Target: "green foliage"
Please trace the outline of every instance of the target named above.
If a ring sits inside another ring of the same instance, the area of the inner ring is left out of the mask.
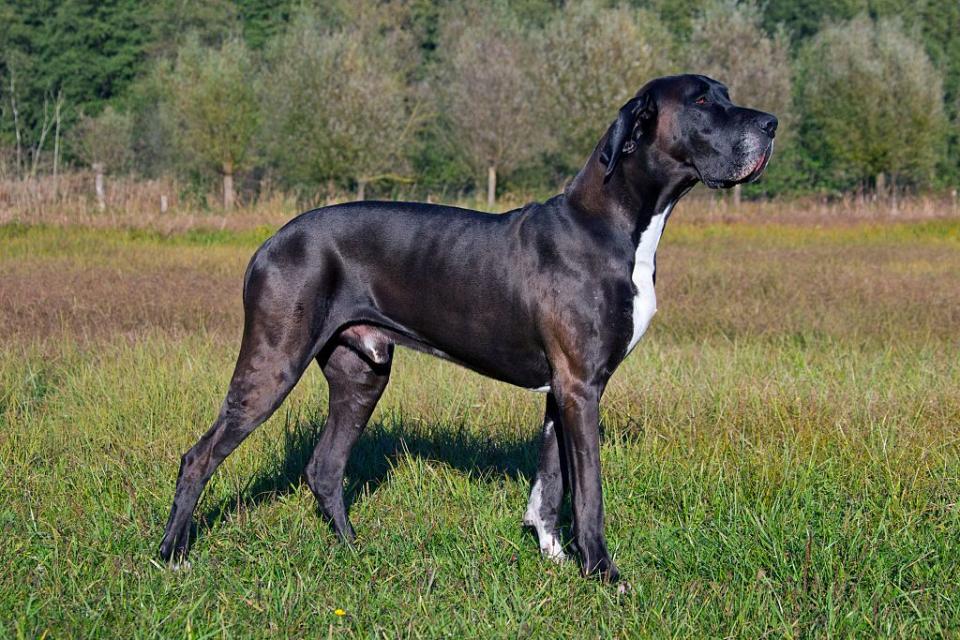
[[[259,110],[255,89],[251,81],[254,69],[252,60],[245,44],[238,39],[230,39],[218,49],[202,48],[196,40],[190,40],[178,53],[176,63],[168,80],[168,88],[177,127],[176,133],[178,145],[199,167],[229,173],[246,167],[251,161],[252,144],[259,121]]]
[[[850,19],[867,8],[867,0],[769,0],[765,3],[764,22],[767,29],[771,31],[783,24],[797,43],[813,36],[824,23],[829,20],[838,21]]]
[[[146,176],[157,176],[181,171],[185,168],[177,148],[177,129],[176,116],[172,102],[171,85],[172,61],[157,59],[146,73],[133,84],[123,101],[133,120],[133,144],[134,166],[138,172]]]
[[[363,183],[386,179],[402,179],[408,171],[408,159],[417,131],[430,106],[404,81],[415,57],[415,49],[405,33],[392,27],[376,15],[359,16],[359,26],[330,30],[316,13],[301,13],[286,32],[274,42],[268,51],[261,93],[265,112],[271,115],[265,122],[264,137],[267,153],[281,180],[291,186],[306,189],[330,181]]]
[[[72,145],[75,154],[90,166],[101,165],[105,171],[115,172],[123,170],[131,158],[132,120],[129,114],[117,111],[108,105],[96,118],[82,115],[72,131]]]
[[[0,160],[12,157],[18,134],[23,154],[50,157],[53,138],[40,136],[57,95],[63,98],[61,133],[68,139],[81,114],[98,115],[108,104],[132,117],[134,168],[144,174],[210,175],[210,160],[184,136],[187,126],[168,82],[181,52],[192,47],[197,52],[245,44],[243,82],[236,84],[240,105],[251,105],[250,92],[260,89],[257,100],[283,116],[242,147],[246,170],[273,174],[277,183],[312,192],[331,182],[342,188],[377,175],[415,180],[422,191],[460,190],[475,180],[477,163],[451,104],[463,96],[463,78],[448,75],[451,62],[467,44],[443,35],[463,28],[464,4],[447,0],[225,0],[135,2],[131,0],[0,0]],[[734,99],[773,110],[782,119],[777,154],[763,181],[744,190],[752,195],[848,189],[882,172],[896,176],[902,186],[921,189],[955,186],[960,180],[960,3],[953,0],[706,0],[499,0],[470,4],[472,28],[490,21],[511,25],[507,31],[484,34],[512,50],[509,64],[482,50],[489,72],[516,88],[497,124],[514,118],[513,111],[524,110],[542,120],[523,125],[539,151],[507,163],[503,185],[551,185],[576,170],[622,102],[652,76],[676,71],[707,72],[731,86]],[[917,109],[908,129],[923,128],[924,135],[897,138],[900,149],[874,137],[895,121],[879,92],[880,82],[889,82],[900,97],[916,89],[928,112]],[[899,37],[884,35],[868,46],[861,41],[858,56],[875,59],[861,69],[840,52],[857,48],[853,43],[828,43],[832,28],[863,15],[883,25],[899,22]],[[329,61],[326,93],[306,61],[322,54],[307,48],[297,51],[293,34],[311,30],[328,35],[321,52]],[[371,124],[350,134],[327,125],[357,113]],[[846,107],[830,113],[831,90]],[[320,124],[311,119],[306,94],[314,100]],[[68,144],[65,161],[85,163]],[[357,74],[355,83],[336,78],[337,74]],[[941,105],[931,104],[939,81]],[[847,74],[852,82],[826,80]],[[838,144],[849,133],[854,144]],[[399,139],[381,131],[403,132]]]
[[[704,8],[703,12],[694,20],[686,53],[686,68],[722,80],[727,86],[734,102],[770,112],[777,116],[780,122],[776,140],[776,158],[760,183],[746,186],[748,193],[770,193],[783,190],[795,172],[797,158],[793,96],[793,75],[787,34],[780,28],[769,36],[762,28],[763,15],[759,7],[751,2],[738,2],[734,0],[714,0]]]
[[[436,122],[431,126],[423,127],[416,141],[416,146],[413,158],[413,166],[419,185],[428,193],[454,194],[469,191],[476,183],[476,172],[458,146],[457,133],[446,117],[442,113],[438,113]]]
[[[236,3],[242,25],[244,39],[252,49],[258,50],[264,48],[270,40],[281,32],[290,18],[294,13],[297,3],[293,0],[237,0]]]
[[[185,2],[181,0],[158,0],[150,4],[148,11],[150,35],[150,54],[155,58],[175,59],[179,49],[193,39],[205,46],[218,46],[239,32],[238,14],[236,4],[231,0],[205,0],[197,2]]]
[[[0,75],[3,79],[4,99],[9,103],[11,75],[15,81],[14,95],[19,105],[21,123],[27,136],[34,134],[41,127],[43,101],[61,91],[67,107],[64,116],[68,124],[82,112],[98,113],[107,101],[119,96],[143,70],[148,29],[141,3],[131,0],[112,0],[108,2],[92,2],[81,0],[1,0],[0,5]],[[4,136],[8,141],[12,132],[12,122],[5,117],[0,122]]]
[[[581,577],[575,563],[548,564],[520,523],[536,460],[542,398],[422,354],[398,349],[390,385],[351,456],[346,487],[359,540],[352,549],[335,541],[301,475],[328,413],[326,384],[314,366],[274,416],[248,438],[210,480],[198,510],[192,568],[174,572],[156,561],[156,548],[168,511],[180,456],[214,419],[237,352],[243,268],[263,235],[223,233],[186,236],[101,229],[0,226],[2,284],[106,281],[117,284],[107,314],[83,288],[70,292],[71,303],[43,316],[45,288],[1,308],[8,330],[0,347],[0,561],[0,637],[227,638],[231,637],[688,638],[954,637],[960,626],[956,571],[960,563],[960,363],[954,357],[960,322],[951,285],[960,274],[960,226],[955,220],[923,225],[792,226],[684,224],[685,211],[676,211],[660,259],[663,307],[645,339],[614,376],[604,396],[602,459],[610,550],[631,587],[626,593]],[[160,306],[149,298],[183,273],[197,280]],[[55,326],[45,339],[33,333],[44,316]],[[87,313],[96,330],[84,331],[76,313]],[[569,509],[563,510],[564,540],[569,540]],[[221,288],[232,288],[226,302],[216,303]],[[220,303],[230,311],[216,322]]]
[[[686,53],[686,68],[720,79],[726,84],[734,101],[774,113],[784,122],[792,119],[792,71],[786,34],[779,30],[771,36],[764,32],[761,24],[763,16],[758,6],[750,2],[738,2],[734,0],[717,0],[707,5],[694,22]]]
[[[532,108],[537,99],[532,80],[532,50],[524,29],[514,15],[506,11],[494,11],[481,4],[472,4],[463,12],[447,19],[443,36],[443,67],[438,79],[441,90],[441,105],[466,161],[474,167],[478,178],[486,177],[487,168],[508,171],[533,158],[548,141],[546,124]]]
[[[674,39],[654,14],[625,7],[604,8],[593,2],[568,4],[535,38],[537,58],[534,67],[539,97],[531,101],[529,108],[543,107],[545,121],[551,122],[551,139],[569,174],[575,173],[588,157],[621,106],[646,82],[652,78],[677,70]]]
[[[658,16],[671,32],[683,39],[691,33],[693,22],[702,11],[706,0],[630,0],[630,5],[645,9]],[[616,6],[618,2],[607,2],[612,6]]]
[[[926,49],[934,66],[943,75],[944,103],[945,111],[952,124],[945,132],[946,144],[946,153],[941,159],[937,174],[940,184],[960,185],[960,3],[953,0],[927,0],[917,3],[913,11],[906,13],[905,18],[914,16],[915,28],[920,31]]]
[[[919,45],[904,33],[898,22],[886,19],[877,21],[861,16],[851,21],[824,27],[801,53],[801,97],[806,120],[806,143],[816,157],[825,159],[823,178],[839,188],[850,188],[867,182],[881,172],[915,184],[928,184],[941,152],[945,125],[943,113],[942,80]]]

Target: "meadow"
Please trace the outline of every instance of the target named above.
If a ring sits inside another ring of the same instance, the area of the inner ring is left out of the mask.
[[[336,544],[300,474],[325,419],[326,391],[322,374],[312,367],[281,409],[221,467],[200,502],[191,569],[172,571],[155,555],[172,494],[179,457],[213,421],[230,374],[241,330],[240,289],[245,261],[276,224],[207,224],[131,229],[109,222],[70,226],[55,220],[0,224],[0,635],[11,637],[878,637],[960,636],[960,219],[956,215],[902,220],[782,211],[725,222],[694,211],[697,203],[683,203],[672,218],[658,255],[658,313],[649,332],[612,380],[603,401],[603,460],[608,541],[629,589],[581,579],[576,564],[542,561],[534,537],[519,525],[536,457],[543,398],[408,351],[399,351],[390,386],[353,456],[346,481],[358,542],[353,549]]]

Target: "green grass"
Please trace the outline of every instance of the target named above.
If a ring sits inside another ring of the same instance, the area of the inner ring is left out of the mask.
[[[553,565],[540,559],[534,539],[519,526],[535,461],[542,398],[417,354],[400,352],[390,386],[351,461],[347,488],[359,543],[352,549],[335,544],[299,474],[325,415],[325,382],[312,368],[284,406],[222,466],[201,501],[191,569],[174,573],[155,559],[180,456],[215,416],[235,355],[239,318],[232,302],[214,319],[195,311],[184,288],[179,312],[158,321],[134,288],[117,291],[110,313],[95,322],[78,310],[57,325],[35,323],[25,310],[73,273],[167,276],[192,267],[189,278],[237,279],[258,236],[164,237],[132,232],[0,227],[0,317],[11,330],[0,348],[0,604],[0,635],[27,637],[313,637],[321,636],[514,637],[683,637],[960,636],[960,317],[952,304],[960,287],[960,223],[818,229],[757,226],[677,226],[668,230],[661,264],[661,310],[650,333],[615,376],[604,399],[602,451],[610,548],[631,589],[627,594],[580,577],[575,564]],[[37,299],[7,298],[17,279],[32,278]],[[77,289],[78,308],[90,306]]]

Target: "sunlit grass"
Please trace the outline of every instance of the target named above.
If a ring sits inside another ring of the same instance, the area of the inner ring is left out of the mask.
[[[491,381],[428,357],[400,351],[391,384],[354,454],[348,475],[351,516],[360,536],[355,550],[336,545],[299,475],[325,417],[325,382],[313,367],[283,407],[222,466],[202,500],[192,569],[173,573],[154,560],[181,454],[213,420],[233,364],[239,318],[230,295],[213,316],[200,312],[207,292],[181,288],[163,302],[174,307],[160,322],[137,288],[119,289],[99,325],[82,312],[93,303],[76,290],[78,308],[56,326],[16,321],[35,300],[7,297],[12,277],[34,277],[38,296],[87,269],[164,283],[185,269],[176,287],[204,278],[230,284],[257,240],[227,237],[208,242],[74,230],[0,231],[4,319],[13,330],[0,348],[0,522],[6,535],[0,551],[0,631],[12,636],[357,636],[496,637],[939,636],[960,634],[960,367],[957,312],[947,305],[959,288],[956,224],[937,223],[929,229],[869,227],[817,230],[671,227],[659,265],[660,311],[648,336],[615,376],[604,398],[604,476],[610,549],[632,588],[627,594],[578,577],[576,566],[545,563],[519,524],[536,458],[535,441],[543,397]]]

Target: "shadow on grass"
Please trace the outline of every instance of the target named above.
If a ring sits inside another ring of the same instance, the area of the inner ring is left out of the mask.
[[[504,477],[512,479],[532,478],[536,470],[539,442],[539,436],[522,440],[481,437],[458,426],[432,424],[407,426],[402,419],[369,424],[352,452],[346,473],[345,500],[348,509],[365,494],[372,494],[388,479],[393,468],[402,457],[410,456],[440,462],[467,474],[473,479],[484,482],[494,482]],[[279,454],[257,474],[239,494],[215,504],[199,517],[200,524],[194,535],[194,542],[216,526],[222,518],[242,507],[250,508],[294,492],[305,482],[303,472],[324,425],[325,415],[294,422],[289,416],[284,431],[284,444]]]

